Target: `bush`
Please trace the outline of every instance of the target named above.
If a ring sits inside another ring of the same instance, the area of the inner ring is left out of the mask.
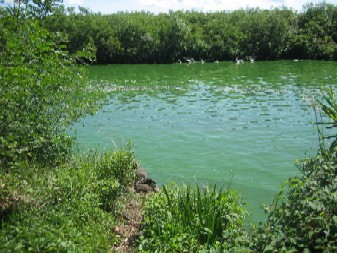
[[[12,8],[4,8],[0,6],[0,94],[0,166],[9,169],[18,165],[19,161],[34,161],[44,164],[52,165],[64,161],[70,153],[72,140],[66,133],[66,128],[70,126],[75,120],[89,112],[95,110],[95,103],[96,99],[85,77],[84,69],[75,64],[75,59],[65,51],[64,38],[60,33],[53,34],[40,26],[39,20],[31,16],[32,11],[29,1],[20,1],[19,5]]]
[[[337,163],[336,159],[313,159],[307,161],[302,164],[302,176],[289,179],[281,194],[276,199],[274,204],[275,206],[269,215],[269,217],[260,234],[257,247],[259,252],[278,252],[284,250],[288,252],[302,252],[306,250],[309,252],[337,252],[337,194],[337,179],[336,175],[337,171]]]
[[[148,252],[196,252],[200,250],[220,251],[227,250],[234,252],[248,252],[247,243],[247,238],[243,229],[243,221],[247,214],[241,204],[239,196],[234,192],[230,192],[227,190],[219,190],[215,187],[201,189],[197,186],[194,190],[189,186],[180,187],[173,185],[166,187],[164,186],[161,191],[150,198],[146,205],[144,227],[138,250]]]
[[[97,172],[99,178],[115,178],[120,183],[122,187],[126,187],[132,185],[135,180],[135,175],[137,167],[137,163],[135,161],[133,152],[131,150],[132,145],[129,143],[124,150],[113,151],[109,151],[100,156],[96,158],[97,160],[95,165],[95,169]]]

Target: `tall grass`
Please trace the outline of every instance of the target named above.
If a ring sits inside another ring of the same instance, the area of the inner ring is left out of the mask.
[[[201,188],[198,185],[194,188],[185,185],[181,187],[174,185],[164,186],[161,191],[150,199],[146,206],[144,227],[142,237],[140,238],[139,251],[156,252],[195,252],[201,250],[231,250],[240,249],[242,252],[246,250],[245,246],[247,242],[242,226],[247,213],[244,209],[238,194],[232,191],[219,189],[215,186],[211,187]]]

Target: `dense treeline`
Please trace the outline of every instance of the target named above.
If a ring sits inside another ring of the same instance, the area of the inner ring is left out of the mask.
[[[337,7],[324,2],[316,5],[312,4],[304,6],[302,12],[298,12],[285,8],[276,8],[272,10],[250,9],[227,12],[226,11],[209,13],[190,11],[185,12],[179,11],[167,13],[155,14],[144,12],[127,13],[123,12],[107,15],[91,12],[87,9],[80,7],[78,11],[73,8],[66,8],[60,5],[44,22],[44,26],[53,31],[61,31],[68,35],[68,48],[70,52],[86,49],[96,51],[97,63],[170,63],[189,57],[198,60],[232,60],[238,57],[242,58],[251,56],[259,60],[292,59],[304,59],[337,60]]]

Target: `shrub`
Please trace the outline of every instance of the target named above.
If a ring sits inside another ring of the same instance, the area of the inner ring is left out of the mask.
[[[28,164],[20,174],[12,172],[5,177],[9,187],[8,191],[15,192],[17,195],[22,196],[30,201],[16,203],[16,205],[3,219],[0,231],[0,252],[7,252],[83,252],[83,250],[98,251],[103,249],[107,249],[115,239],[111,230],[113,223],[113,219],[111,214],[105,212],[100,208],[99,195],[95,186],[96,177],[94,172],[89,170],[91,168],[84,163],[76,166],[62,166],[53,170],[47,171],[41,167],[30,167]]]
[[[95,165],[94,169],[97,174],[97,185],[99,188],[101,206],[104,210],[109,211],[114,211],[116,203],[113,200],[117,198],[121,193],[125,191],[127,187],[133,186],[135,179],[137,164],[134,159],[133,153],[131,151],[131,144],[127,145],[125,150],[114,151],[109,151],[95,158]]]
[[[137,163],[135,161],[133,152],[131,150],[133,144],[130,143],[126,145],[124,150],[113,151],[109,151],[96,158],[97,160],[95,164],[95,169],[97,172],[100,179],[104,178],[108,179],[109,178],[115,178],[121,185],[123,187],[131,186],[135,180],[135,175],[137,167]]]
[[[196,252],[200,250],[220,251],[227,250],[234,252],[243,252],[247,251],[247,238],[243,229],[243,221],[247,214],[241,204],[239,196],[234,192],[230,192],[227,190],[219,190],[215,187],[201,189],[197,186],[194,190],[189,186],[178,187],[175,184],[167,187],[164,186],[160,192],[152,196],[146,204],[145,217],[143,232],[138,249],[139,251],[154,252]]]
[[[12,8],[5,8],[0,6],[0,95],[0,166],[9,169],[14,166],[18,165],[19,161],[34,161],[44,164],[55,164],[66,159],[70,152],[72,140],[66,133],[66,129],[78,118],[95,109],[95,97],[85,77],[84,69],[75,64],[75,59],[65,51],[64,38],[60,33],[53,34],[40,26],[38,19],[32,17],[31,1],[14,1],[20,3]],[[43,1],[49,4],[53,1]]]

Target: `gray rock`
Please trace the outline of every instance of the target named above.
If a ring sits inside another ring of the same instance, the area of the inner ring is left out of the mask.
[[[147,178],[148,176],[148,175],[147,171],[143,168],[138,166],[136,173],[136,183],[141,182]]]
[[[134,186],[135,191],[137,192],[150,193],[148,192],[158,191],[159,188],[157,187],[156,182],[152,179],[148,177],[148,175],[147,171],[143,168],[139,166],[138,167],[136,173],[136,178]]]
[[[154,189],[150,186],[146,184],[144,184],[138,183],[140,184],[136,184],[135,187],[136,192],[141,192],[148,193],[153,191]]]

